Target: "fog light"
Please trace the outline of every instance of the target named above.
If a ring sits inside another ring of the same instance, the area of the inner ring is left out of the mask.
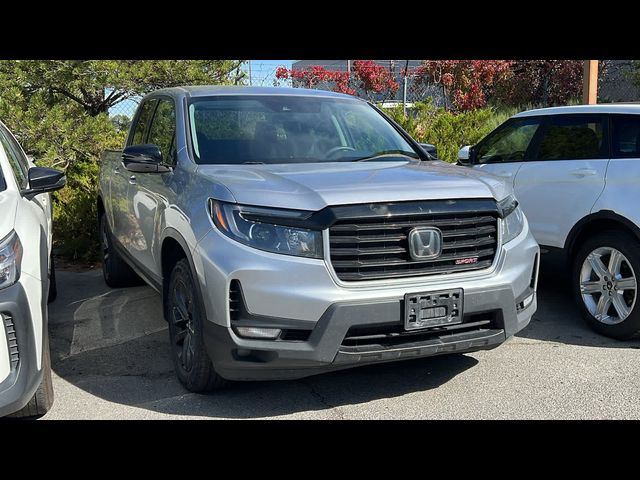
[[[272,339],[276,339],[281,333],[281,329],[272,328],[250,327],[235,327],[238,334],[242,337],[249,338]]]
[[[524,310],[527,308],[532,304],[535,297],[535,292],[534,292],[517,305],[517,311],[519,312]]]

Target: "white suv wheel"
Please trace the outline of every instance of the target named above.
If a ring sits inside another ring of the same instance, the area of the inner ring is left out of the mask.
[[[593,250],[583,262],[580,275],[580,292],[586,308],[595,319],[607,325],[613,325],[623,322],[629,315],[635,306],[637,286],[636,276],[630,261],[617,249],[605,246]]]

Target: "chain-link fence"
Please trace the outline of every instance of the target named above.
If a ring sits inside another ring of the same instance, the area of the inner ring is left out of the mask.
[[[600,62],[600,72],[598,86],[598,102],[602,103],[619,102],[636,102],[640,101],[640,63],[636,60],[604,60]]]
[[[131,122],[139,103],[140,99],[139,97],[132,97],[116,104],[109,109],[109,115],[111,120],[118,130],[123,131],[128,131]]]
[[[379,103],[396,104],[409,104],[430,99],[434,105],[453,110],[460,109],[472,109],[481,106],[530,108],[581,103],[583,84],[583,60],[459,61],[391,60],[360,61],[352,60],[305,60],[294,62],[284,77],[278,75],[278,67],[272,63],[264,64],[254,61],[252,70],[253,84],[267,86],[276,85],[335,90],[354,94]],[[640,65],[635,60],[600,60],[599,65],[599,79],[598,102],[640,102]],[[366,78],[367,68],[374,72],[373,77],[380,78],[386,71],[386,77],[394,81],[394,88],[362,88],[363,84],[377,79]]]

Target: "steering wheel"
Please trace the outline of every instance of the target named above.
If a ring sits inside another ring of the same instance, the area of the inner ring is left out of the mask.
[[[327,158],[331,158],[336,153],[342,151],[356,151],[356,149],[352,147],[348,146],[337,146],[328,150],[325,154]]]

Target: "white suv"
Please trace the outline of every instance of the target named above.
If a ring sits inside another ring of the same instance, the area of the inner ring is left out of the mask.
[[[640,105],[609,105],[577,106],[539,109],[519,113],[500,126],[473,147],[463,147],[459,154],[459,162],[505,178],[513,183],[515,194],[523,209],[536,239],[544,251],[560,253],[571,268],[572,288],[579,306],[588,322],[601,334],[626,340],[640,332],[640,309],[637,304],[637,276],[640,272],[640,119]]]
[[[0,121],[0,417],[11,414],[18,417],[42,416],[52,406],[53,394],[47,328],[47,301],[55,298],[55,280],[51,254],[51,201],[48,193],[63,187],[66,181],[64,173],[53,169],[34,166],[7,128]]]

